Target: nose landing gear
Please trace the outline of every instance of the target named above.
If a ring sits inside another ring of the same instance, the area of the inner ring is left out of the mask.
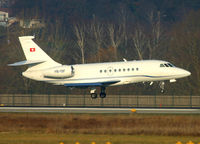
[[[164,93],[165,84],[166,83],[162,81],[162,82],[159,83],[160,89],[161,87],[161,92]]]

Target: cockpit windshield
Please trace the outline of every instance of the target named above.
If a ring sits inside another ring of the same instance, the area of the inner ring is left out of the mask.
[[[169,63],[167,64],[171,67],[175,67],[173,64]]]
[[[166,66],[164,67],[169,67],[169,65],[167,64],[163,64]]]
[[[159,67],[176,67],[172,64],[170,63],[164,63],[159,65],[161,66]]]

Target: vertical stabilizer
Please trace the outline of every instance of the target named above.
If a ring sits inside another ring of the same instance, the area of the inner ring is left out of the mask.
[[[58,66],[62,65],[56,62],[45,53],[32,39],[34,39],[34,36],[21,36],[23,37],[19,37],[19,40],[22,47],[24,53],[27,60],[28,61],[43,61],[43,63],[35,65],[29,68],[30,69],[34,70],[46,68],[57,66]]]
[[[22,36],[24,37],[19,37],[19,40],[21,44],[23,50],[26,58],[28,60],[41,60],[48,61],[52,60],[39,46],[31,39],[34,39],[34,36]]]

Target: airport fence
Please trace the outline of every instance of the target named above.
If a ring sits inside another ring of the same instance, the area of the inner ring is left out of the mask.
[[[184,107],[193,108],[200,107],[200,96],[191,96],[193,95],[186,96],[164,95],[109,95],[105,98],[103,99],[99,98],[95,99],[91,99],[90,95],[67,95],[43,94],[0,94],[0,105],[3,106],[54,106],[75,107]]]

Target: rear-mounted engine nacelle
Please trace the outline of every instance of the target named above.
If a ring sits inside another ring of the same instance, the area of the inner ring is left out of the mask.
[[[73,66],[61,66],[57,67],[48,69],[43,72],[43,76],[46,78],[58,79],[62,79],[69,78],[74,76],[74,70]]]

